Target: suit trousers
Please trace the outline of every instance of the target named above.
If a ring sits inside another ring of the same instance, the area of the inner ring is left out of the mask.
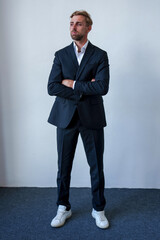
[[[77,109],[68,127],[64,129],[60,128],[57,128],[57,138],[58,160],[57,187],[58,193],[57,205],[62,205],[66,206],[68,211],[71,207],[69,200],[69,191],[71,175],[72,165],[74,157],[76,147],[79,134],[81,135],[82,140],[84,147],[88,163],[90,167],[91,184],[92,194],[92,204],[94,209],[101,212],[104,208],[106,203],[104,195],[104,180],[103,163],[104,141],[104,133],[103,129],[94,130],[86,128],[82,126],[78,115]],[[79,173],[82,175],[84,173]]]

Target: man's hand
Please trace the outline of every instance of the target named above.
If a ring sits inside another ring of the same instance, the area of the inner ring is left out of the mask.
[[[64,79],[63,81],[62,79],[62,84],[68,87],[73,88],[73,85],[74,81],[70,79]]]
[[[95,79],[92,79],[91,82],[95,82]]]

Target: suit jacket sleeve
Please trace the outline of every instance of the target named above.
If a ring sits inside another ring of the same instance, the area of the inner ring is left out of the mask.
[[[74,90],[63,85],[61,83],[63,79],[61,65],[58,55],[58,54],[56,51],[54,61],[52,67],[49,77],[48,84],[48,94],[52,96],[60,96],[58,97],[66,98],[72,100],[79,100],[79,98],[80,98],[78,94],[75,94]]]
[[[99,62],[95,77],[95,82],[87,81],[76,81],[74,89],[76,93],[80,94],[81,95],[106,95],[109,89],[109,67],[107,54],[105,51],[102,57]]]

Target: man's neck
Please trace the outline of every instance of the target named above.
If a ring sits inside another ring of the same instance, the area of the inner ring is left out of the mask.
[[[88,40],[89,39],[84,39],[86,40],[79,41],[75,41],[75,45],[76,44],[78,48],[78,52],[80,52],[82,47],[83,47]]]

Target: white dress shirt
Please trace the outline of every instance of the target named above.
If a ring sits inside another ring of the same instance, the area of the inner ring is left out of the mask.
[[[84,47],[82,47],[80,52],[78,52],[78,48],[75,42],[74,42],[73,46],[74,44],[74,49],[77,59],[77,60],[79,64],[79,66],[81,62],[85,52],[88,45],[88,41],[89,43],[88,39],[87,42],[82,46]]]
[[[73,42],[74,49],[77,59],[79,65],[80,65],[83,57],[85,53],[86,49],[88,45],[88,41],[89,43],[88,39],[87,42],[82,46],[84,47],[82,47],[80,52],[78,52],[78,48],[75,42]],[[75,80],[73,84],[73,90],[75,85]]]

